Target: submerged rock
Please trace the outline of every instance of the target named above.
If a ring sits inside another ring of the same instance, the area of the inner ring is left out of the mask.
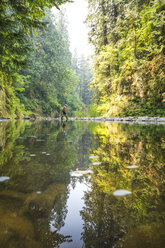
[[[34,192],[27,197],[25,202],[24,203],[24,213],[27,213],[36,218],[41,217],[49,216],[49,213],[50,211],[53,207],[54,202],[57,196],[63,194],[66,190],[66,185],[60,184],[51,184],[46,190],[41,192],[41,191]]]
[[[164,124],[165,122],[165,118],[163,117],[154,117],[142,116],[138,117],[134,116],[130,117],[130,116],[128,117],[81,117],[69,118],[69,120],[73,121],[78,120],[91,121],[95,121],[106,122],[104,121],[113,122],[117,122],[130,123],[147,124],[147,123],[150,124],[152,123],[157,124]]]
[[[151,224],[138,226],[134,228],[132,228],[124,235],[122,239],[119,240],[115,247],[118,248],[136,248],[143,247],[148,248],[146,247],[153,248],[164,248],[165,246],[165,224],[163,223],[153,223]]]

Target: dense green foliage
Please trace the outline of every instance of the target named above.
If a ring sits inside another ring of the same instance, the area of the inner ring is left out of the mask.
[[[61,12],[54,17],[49,9],[55,5],[56,7],[67,1],[15,1],[15,2],[7,0],[0,3],[0,26],[2,26],[0,37],[1,44],[0,51],[0,116],[20,117],[24,114],[28,114],[34,112],[39,115],[54,116],[59,115],[63,104],[68,104],[68,111],[73,115],[76,110],[83,110],[87,103],[86,99],[81,97],[80,88],[78,87],[79,81],[79,76],[74,69],[72,58],[69,48],[68,34],[64,16]],[[85,80],[81,84],[86,84]]]
[[[30,53],[29,60],[29,65],[22,73],[27,79],[25,86],[25,90],[23,94],[18,95],[25,106],[26,110],[34,111],[41,115],[43,114],[48,115],[57,115],[62,107],[63,104],[68,104],[72,111],[78,107],[78,104],[81,105],[76,90],[77,78],[75,73],[72,69],[71,55],[69,51],[69,45],[67,32],[64,20],[62,13],[61,12],[55,26],[53,23],[53,15],[51,18],[51,12],[47,11],[45,19],[48,23],[47,27],[42,31],[44,32],[38,34],[34,34],[31,38],[31,43],[34,50]]]
[[[93,67],[92,71],[93,75],[91,86],[93,93],[89,91],[89,83],[91,80],[91,75],[88,64],[84,58],[72,57],[69,48],[69,41],[65,16],[65,12],[60,12],[54,16],[49,9],[56,5],[57,8],[67,0],[37,0],[33,1],[29,0],[23,1],[2,0],[0,3],[0,51],[0,116],[11,117],[22,117],[26,114],[33,113],[46,116],[59,116],[63,104],[67,104],[69,114],[79,116],[88,115],[97,116],[95,115],[117,116],[138,115],[161,116],[165,116],[165,77],[164,56],[165,52],[164,45],[165,26],[164,19],[165,6],[162,0],[129,1],[113,0],[89,0],[89,11],[87,19],[90,28],[89,39],[94,46]],[[92,94],[94,97],[95,102],[91,107],[89,112],[89,106],[92,102]]]
[[[75,115],[79,117],[86,116],[90,114],[89,111],[89,105],[91,104],[92,100],[92,92],[89,87],[90,82],[92,77],[89,66],[85,58],[82,55],[79,59],[76,54],[75,56],[74,54],[73,61],[73,68],[78,78],[77,90],[79,97],[79,98],[83,104],[83,108],[79,109],[75,112]]]
[[[37,0],[33,1],[29,0],[24,1],[24,0],[15,1],[9,0],[2,0],[0,3],[0,68],[0,115],[5,116],[18,116],[22,114],[23,108],[20,104],[19,100],[16,96],[16,92],[20,91],[20,87],[24,79],[18,74],[20,69],[21,69],[26,65],[27,61],[27,55],[30,49],[30,45],[28,41],[28,37],[32,31],[36,28],[41,28],[45,26],[45,24],[42,19],[44,15],[45,11],[45,7],[50,8],[54,6],[58,6],[65,2],[65,0]]]
[[[165,89],[164,58],[165,51],[164,46],[165,25],[164,18],[165,5],[162,0],[128,1],[115,0],[111,1],[107,0],[89,0],[89,14],[87,19],[90,29],[89,37],[90,41],[95,47],[92,88],[95,89],[95,98],[97,102],[97,109],[100,113],[108,116],[119,115],[165,115],[164,96]]]

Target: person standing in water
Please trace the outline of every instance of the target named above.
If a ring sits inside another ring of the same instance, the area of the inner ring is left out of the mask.
[[[62,115],[62,120],[64,115],[65,116],[67,121],[68,119],[66,112],[66,105],[63,106]]]

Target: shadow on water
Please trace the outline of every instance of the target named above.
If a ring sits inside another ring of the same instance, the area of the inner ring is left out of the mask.
[[[65,123],[44,121],[9,121],[0,123],[0,247],[24,248],[41,248],[66,247],[77,248],[81,247],[98,248],[106,247],[147,248],[163,248],[165,242],[164,219],[165,221],[164,204],[165,200],[164,189],[165,135],[165,127],[152,125],[146,126],[111,123],[104,123],[70,122]]]

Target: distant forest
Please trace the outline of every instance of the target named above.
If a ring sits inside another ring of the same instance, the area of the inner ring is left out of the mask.
[[[37,116],[45,116],[58,117],[65,103],[70,116],[145,116],[165,116],[165,63],[164,59],[165,51],[164,40],[165,34],[165,5],[163,0],[123,0],[88,0],[88,14],[86,21],[89,27],[89,42],[94,46],[93,64],[91,69],[84,57],[79,58],[76,54],[71,54],[69,47],[69,41],[64,7],[65,0],[14,0],[1,0],[0,5],[0,117],[22,118],[33,113]],[[52,7],[60,8],[57,14],[53,14]]]

